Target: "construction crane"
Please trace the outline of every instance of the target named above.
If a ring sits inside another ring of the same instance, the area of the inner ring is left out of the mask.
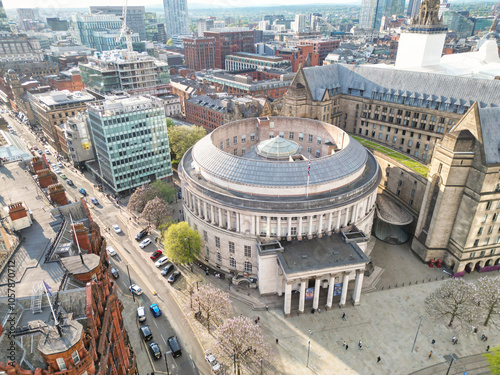
[[[122,15],[120,18],[122,21],[122,25],[120,31],[120,33],[116,40],[117,43],[120,43],[122,37],[125,36],[126,39],[127,51],[132,52],[133,50],[132,37],[133,31],[128,28],[127,25],[127,0],[124,0],[124,5],[122,11]]]

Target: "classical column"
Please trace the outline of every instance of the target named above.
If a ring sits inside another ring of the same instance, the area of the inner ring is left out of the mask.
[[[256,235],[256,228],[255,224],[256,218],[257,217],[253,216],[251,218],[251,233],[252,235]]]
[[[237,211],[236,214],[236,232],[240,233],[240,215]]]
[[[203,203],[203,216],[204,220],[207,220],[208,219],[207,204],[205,200]]]
[[[299,219],[298,237],[299,240],[303,239],[302,238],[302,216],[300,216]]]
[[[218,225],[219,227],[223,227],[222,222],[223,224],[222,217],[222,210],[219,206],[218,210],[218,214],[219,220]]]
[[[360,304],[360,298],[362,287],[364,276],[364,270],[356,270],[356,274],[355,285],[353,294],[352,299],[353,299],[353,303],[355,306]]]
[[[340,229],[341,215],[341,209],[340,209],[338,210],[337,211],[337,221],[336,225],[335,230],[339,230]]]
[[[312,227],[313,215],[311,215],[309,216],[308,225],[308,238],[311,239],[312,237]]]
[[[290,217],[288,217],[287,224],[287,240],[290,241],[291,241],[291,224],[292,218]]]
[[[330,235],[332,231],[332,224],[333,212],[330,212],[329,215],[328,223],[327,234]]]
[[[331,309],[332,307],[333,298],[335,282],[335,277],[336,276],[332,275],[330,277],[328,290],[327,301],[326,305],[327,309]]]
[[[350,207],[346,207],[345,217],[344,222],[344,226],[345,228],[348,224],[349,220],[349,215]]]
[[[270,237],[271,236],[270,232],[271,228],[270,221],[270,216],[266,216],[266,237]]]
[[[321,279],[320,277],[316,277],[315,281],[315,285],[313,301],[313,307],[314,309],[318,309],[319,303],[319,299],[320,289]]]
[[[319,226],[317,232],[318,233],[318,237],[321,238],[323,234],[322,232],[323,218],[323,214],[320,214],[319,224],[318,224]]]
[[[300,288],[299,307],[299,313],[303,313],[304,312],[305,300],[305,292],[307,280],[302,279],[300,284]]]
[[[226,210],[227,218],[227,229],[230,230],[231,230],[232,226],[231,219],[232,219],[231,214],[232,213],[228,210]]]
[[[341,300],[339,304],[340,308],[341,307],[345,306],[347,294],[348,287],[349,281],[349,274],[346,272],[344,272],[343,277],[342,285]]]
[[[358,203],[354,205],[353,204],[352,218],[352,222],[354,225],[357,221],[357,219],[358,213],[359,205]]]
[[[281,235],[280,227],[281,225],[281,218],[279,215],[277,218],[277,238],[279,239]]]
[[[291,297],[292,287],[291,283],[286,282],[288,283],[285,284],[285,288],[284,307],[284,312],[285,316],[290,314],[291,310]]]
[[[211,223],[214,224],[215,224],[214,209],[214,207],[211,203],[210,207],[211,217]]]
[[[256,235],[259,236],[260,236],[260,216],[256,215],[255,220],[256,218]]]
[[[201,216],[201,200],[198,198],[197,200],[198,216]]]

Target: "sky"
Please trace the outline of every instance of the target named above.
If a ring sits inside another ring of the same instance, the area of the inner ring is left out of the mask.
[[[61,8],[85,8],[91,5],[123,5],[123,0],[93,0],[3,0],[4,7],[7,9],[19,8],[23,7],[28,8],[38,8],[45,9],[50,8],[54,9]],[[253,0],[249,2],[242,0],[197,0],[193,1],[188,1],[188,10],[190,4],[195,3],[198,8],[201,4],[211,8],[218,7],[246,7],[250,6],[255,7],[277,5],[303,5],[305,0]],[[162,0],[128,0],[128,5],[143,5],[145,6],[162,4]],[[332,4],[337,3],[342,4],[349,3],[357,3],[361,0],[315,0],[314,3],[319,3]]]

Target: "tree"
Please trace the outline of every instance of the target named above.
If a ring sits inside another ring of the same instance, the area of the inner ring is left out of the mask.
[[[167,128],[174,127],[176,123],[175,122],[172,118],[167,117],[166,120],[166,122]]]
[[[148,200],[148,190],[146,186],[142,186],[142,187],[137,188],[131,196],[128,203],[127,207],[130,211],[134,211],[138,213],[140,213],[143,211],[146,204]]]
[[[473,284],[467,282],[462,279],[453,278],[446,281],[435,291],[428,296],[425,300],[426,308],[429,314],[434,316],[438,319],[449,318],[448,327],[451,327],[455,320],[458,320],[461,325],[470,325],[478,317],[479,309],[477,303],[477,287]]]
[[[220,361],[229,365],[232,363],[236,366],[237,374],[241,375],[241,364],[242,362],[248,366],[259,365],[261,360],[265,359],[270,362],[274,354],[271,351],[271,346],[265,342],[260,326],[256,324],[248,317],[240,316],[233,318],[227,319],[219,328],[217,332],[217,344],[214,353]]]
[[[206,135],[206,131],[202,127],[196,126],[188,126],[184,125],[182,126],[176,126],[168,128],[169,143],[172,154],[173,154],[172,159],[176,159],[180,160],[186,151],[191,147],[198,141]]]
[[[500,277],[488,277],[486,276],[479,279],[477,283],[478,295],[478,299],[479,305],[483,313],[484,321],[484,326],[487,326],[489,322],[496,323],[494,319],[500,314]]]
[[[170,46],[174,45],[173,44],[173,39],[171,38],[169,39],[168,39],[166,44]]]
[[[170,183],[159,180],[156,181],[149,185],[148,184],[147,196],[148,200],[153,199],[157,197],[171,204],[175,199],[177,192],[176,188]]]
[[[230,315],[232,311],[232,305],[229,298],[229,294],[209,284],[206,284],[199,287],[200,288],[194,292],[194,301],[197,302],[201,316],[206,319],[208,332],[210,332],[210,323],[212,322],[217,323],[222,321]]]
[[[142,216],[151,224],[158,228],[162,222],[163,223],[167,222],[173,213],[173,209],[163,200],[156,196],[153,200],[148,201],[142,212]]]
[[[171,225],[166,232],[163,241],[167,256],[174,262],[182,264],[185,264],[193,262],[200,251],[201,243],[201,239],[197,231],[195,231],[189,227],[188,223],[183,221],[179,223]]]
[[[492,374],[500,374],[500,347],[493,347],[495,348],[491,348],[489,352],[482,355],[487,359]]]

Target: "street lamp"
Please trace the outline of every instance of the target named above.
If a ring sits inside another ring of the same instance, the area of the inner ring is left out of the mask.
[[[127,265],[126,265],[129,278],[129,281],[130,287],[132,286],[130,274],[129,267],[128,263]],[[135,302],[135,296],[131,288],[130,288],[129,288],[133,297],[133,301]]]
[[[457,359],[452,352],[451,354],[450,352],[450,363],[448,369],[446,373],[446,375],[448,375],[450,371],[452,365]],[[446,359],[446,356],[445,357]]]
[[[167,357],[168,352],[165,352],[164,354],[166,366],[167,371],[167,375],[170,375],[169,370],[168,364]]]
[[[309,330],[309,334],[308,347],[307,358],[306,367],[308,367],[310,354],[311,342],[312,331],[309,328],[308,332]]]

